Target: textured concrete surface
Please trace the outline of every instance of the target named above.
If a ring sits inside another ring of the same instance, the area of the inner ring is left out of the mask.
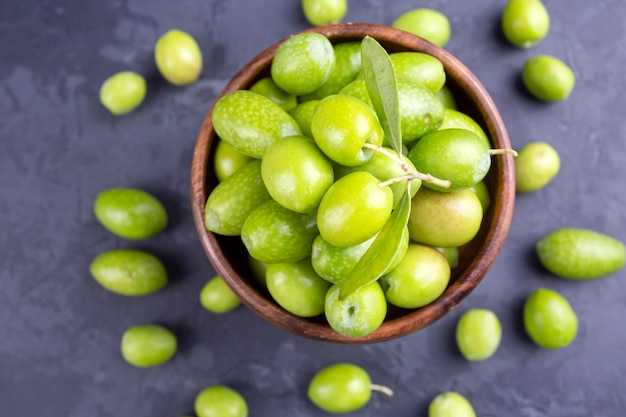
[[[300,338],[275,327],[242,308],[222,317],[203,311],[197,300],[199,290],[214,273],[196,237],[189,206],[189,171],[194,140],[206,111],[227,79],[258,52],[284,36],[307,27],[297,0],[220,0],[192,1],[140,0],[92,1],[0,1],[0,416],[100,417],[117,416],[174,416],[192,413],[194,396],[205,386],[218,383],[232,386],[246,397],[253,416],[323,416],[305,397],[307,382],[320,367],[345,360],[365,366],[374,381],[394,388],[393,399],[375,394],[369,404],[353,416],[424,416],[429,400],[442,390],[456,390],[468,396],[479,416],[624,416],[626,412],[625,270],[595,282],[570,282],[553,277],[540,268],[533,254],[534,241],[557,226],[591,227],[626,241],[625,136],[626,1],[545,0],[553,22],[547,39],[531,50],[519,50],[505,43],[497,23],[505,0],[438,0],[431,2],[368,0],[350,0],[347,20],[389,24],[403,11],[428,4],[450,16],[453,33],[448,48],[479,76],[499,107],[516,149],[533,140],[549,141],[562,155],[562,171],[547,189],[518,197],[508,242],[483,283],[456,310],[427,329],[398,340],[367,346],[333,345]],[[91,205],[98,191],[115,186],[140,187],[152,192],[166,204],[172,222],[163,234],[143,242],[130,242],[113,236],[96,223]],[[167,289],[144,298],[129,299],[104,291],[87,274],[90,259],[105,250],[126,247],[144,248],[163,258],[172,280]],[[524,334],[520,317],[523,300],[538,287],[555,288],[567,297],[580,317],[580,332],[571,346],[559,351],[541,350]],[[155,70],[151,52],[156,38],[170,28],[184,29],[197,38],[206,60],[200,82],[183,88],[167,85]],[[529,97],[520,86],[519,74],[525,58],[541,53],[556,55],[572,66],[578,82],[569,101],[545,105]],[[119,353],[120,336],[128,326],[139,323],[162,323],[179,336],[180,352],[168,363],[152,369],[135,369],[124,362]],[[503,343],[494,357],[482,363],[466,363],[455,348],[453,334],[457,318],[472,306],[495,310],[503,325]],[[146,102],[133,114],[115,119],[98,103],[98,90],[105,77],[126,68],[146,74],[149,84]]]

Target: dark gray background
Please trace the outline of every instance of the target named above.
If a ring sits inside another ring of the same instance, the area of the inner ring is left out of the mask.
[[[422,1],[350,0],[346,20],[389,24],[403,11],[426,4],[448,15],[453,31],[447,49],[461,59],[482,81],[500,109],[516,149],[533,140],[549,141],[561,154],[562,170],[546,189],[518,197],[509,237],[498,260],[479,287],[455,311],[424,330],[394,341],[370,345],[336,345],[304,339],[270,325],[243,307],[220,317],[203,310],[198,301],[199,290],[214,273],[202,250],[192,222],[189,201],[189,177],[192,152],[201,122],[219,90],[236,71],[261,50],[285,36],[308,27],[297,0],[206,0],[32,1],[0,0],[0,417],[176,416],[192,412],[195,395],[208,384],[226,384],[242,392],[254,416],[325,416],[306,399],[306,387],[312,375],[323,366],[343,360],[364,366],[376,382],[392,387],[397,394],[391,399],[375,394],[369,404],[354,416],[424,416],[428,402],[439,392],[452,389],[465,394],[480,416],[624,416],[626,412],[626,300],[626,270],[594,282],[571,282],[552,277],[538,266],[533,250],[534,241],[555,228],[569,226],[594,228],[626,241],[624,180],[626,159],[625,88],[626,1],[545,0],[553,22],[547,39],[531,50],[516,49],[503,41],[498,22],[505,0],[448,0]],[[163,234],[143,242],[130,242],[113,236],[97,223],[92,212],[93,199],[101,190],[116,186],[140,187],[154,193],[167,207],[171,223]],[[90,278],[87,265],[101,251],[125,247],[146,249],[161,257],[170,272],[171,284],[164,290],[144,298],[130,299],[107,292]],[[566,349],[548,352],[533,345],[520,324],[523,299],[540,286],[556,289],[567,297],[580,317],[578,338]],[[185,88],[170,86],[157,74],[152,56],[155,39],[172,27],[187,31],[198,40],[206,60],[200,81]],[[570,65],[578,77],[575,91],[565,103],[545,104],[530,98],[519,85],[519,73],[526,58],[543,53],[555,55]],[[137,369],[125,363],[119,353],[120,336],[127,327],[140,323],[162,323],[179,336],[180,350],[170,362],[152,369]],[[495,356],[482,363],[468,363],[457,352],[452,334],[460,313],[474,306],[495,310],[503,325],[503,341]],[[146,75],[149,85],[145,103],[131,115],[114,118],[97,101],[102,81],[115,72],[130,69]]]

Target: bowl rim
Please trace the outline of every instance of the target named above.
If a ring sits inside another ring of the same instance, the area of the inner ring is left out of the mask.
[[[366,34],[383,43],[400,45],[404,49],[427,53],[439,59],[443,64],[447,78],[452,77],[479,112],[493,146],[511,149],[508,133],[496,105],[481,82],[465,65],[449,52],[413,34],[384,25],[369,23],[339,23],[326,26],[309,28],[286,37],[268,47],[252,59],[236,73],[216,97],[203,121],[193,152],[191,174],[191,201],[194,223],[204,251],[214,268],[246,306],[271,323],[291,332],[308,338],[339,343],[368,343],[385,341],[412,333],[429,325],[457,306],[480,282],[491,267],[503,245],[509,230],[514,208],[515,190],[514,161],[512,155],[502,155],[493,162],[492,167],[496,166],[495,191],[492,196],[490,221],[483,241],[475,256],[455,281],[450,283],[442,295],[430,304],[415,310],[395,319],[387,320],[376,330],[367,336],[356,338],[344,336],[334,331],[329,325],[310,321],[287,312],[241,278],[228,262],[215,234],[206,229],[204,223],[204,210],[207,197],[207,178],[212,145],[216,136],[212,123],[212,114],[215,103],[226,94],[247,87],[246,82],[258,78],[268,67],[275,52],[281,44],[295,34],[311,32],[320,33],[334,42],[362,39]]]

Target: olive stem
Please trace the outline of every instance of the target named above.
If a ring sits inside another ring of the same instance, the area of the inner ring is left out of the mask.
[[[497,155],[507,154],[512,155],[517,158],[518,154],[515,150],[511,149],[492,149],[488,151],[490,156]]]
[[[452,182],[448,180],[443,180],[435,177],[430,174],[426,174],[419,172],[407,164],[400,156],[381,147],[373,144],[366,143],[362,146],[376,152],[378,152],[392,159],[397,162],[406,174],[380,183],[379,185],[384,186],[390,185],[406,179],[419,179],[426,182],[434,184],[443,188],[449,188]]]
[[[382,385],[376,384],[370,384],[370,388],[372,391],[376,391],[381,392],[385,394],[390,397],[394,395],[394,393],[392,389],[388,387]]]

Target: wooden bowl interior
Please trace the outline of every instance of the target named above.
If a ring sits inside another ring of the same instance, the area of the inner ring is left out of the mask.
[[[247,252],[239,237],[220,236],[207,231],[204,225],[204,206],[209,193],[217,184],[212,164],[212,156],[218,139],[212,127],[211,107],[200,130],[193,157],[191,185],[192,210],[197,231],[204,249],[215,269],[239,297],[245,305],[267,320],[284,329],[309,338],[344,343],[362,343],[388,340],[416,331],[431,323],[453,308],[475,288],[491,266],[501,248],[509,229],[515,196],[513,160],[511,156],[500,156],[492,159],[492,167],[485,180],[492,200],[489,210],[485,213],[480,231],[474,239],[459,250],[459,265],[453,269],[449,287],[436,301],[420,309],[406,310],[390,306],[385,322],[373,334],[360,338],[348,338],[333,331],[322,316],[314,318],[303,318],[292,315],[277,305],[266,290],[253,277],[248,265]],[[459,109],[474,118],[483,128],[488,135],[494,148],[511,148],[506,130],[495,105],[482,85],[466,67],[447,51],[411,34],[385,26],[370,24],[338,24],[304,31],[322,33],[334,43],[360,40],[366,35],[374,36],[389,52],[412,51],[425,52],[436,57],[443,63],[447,76],[447,84],[454,93]],[[235,90],[246,89],[259,79],[268,76],[272,57],[283,39],[262,52],[235,75],[216,99]]]

